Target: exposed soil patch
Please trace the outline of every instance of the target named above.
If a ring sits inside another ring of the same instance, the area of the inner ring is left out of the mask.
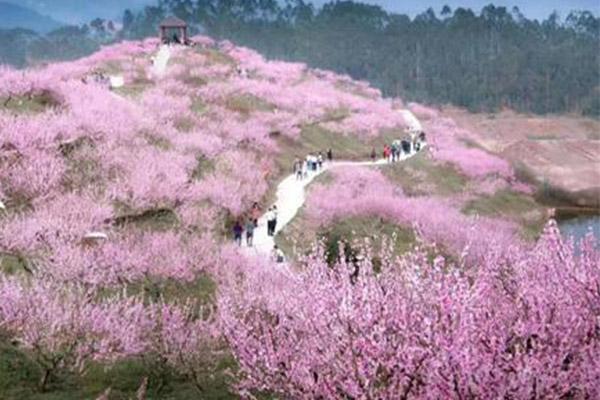
[[[539,191],[538,198],[542,201],[586,207],[600,208],[600,139],[600,121],[576,116],[549,116],[543,117],[518,114],[511,111],[504,111],[498,114],[474,114],[454,108],[448,108],[443,111],[455,120],[458,125],[470,131],[470,140],[485,149],[500,155],[511,162],[521,177],[538,185]]]

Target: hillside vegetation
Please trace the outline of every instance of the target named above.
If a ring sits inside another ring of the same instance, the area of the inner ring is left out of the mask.
[[[21,67],[47,61],[71,59],[92,53],[102,44],[123,39],[141,39],[155,36],[158,23],[171,13],[187,21],[193,30],[257,49],[269,57],[305,62],[314,67],[333,70],[360,80],[367,80],[390,96],[437,104],[451,104],[474,111],[497,111],[505,107],[521,111],[541,114],[573,112],[597,117],[600,113],[600,82],[598,42],[600,38],[600,20],[593,10],[572,12],[562,17],[554,13],[542,21],[528,18],[517,9],[489,5],[480,10],[459,7],[454,10],[447,6],[437,10],[429,9],[412,18],[357,1],[329,1],[321,9],[304,0],[285,1],[211,0],[160,0],[156,6],[149,6],[138,12],[125,11],[119,24],[98,18],[82,26],[62,28],[42,36],[20,29],[0,31],[0,62]]]
[[[562,240],[553,221],[530,235],[523,235],[523,227],[546,222],[544,212],[531,198],[532,188],[517,179],[510,163],[482,149],[467,145],[468,134],[452,121],[421,105],[387,98],[366,83],[297,63],[268,61],[252,50],[198,35],[194,47],[173,47],[165,72],[153,67],[158,41],[127,42],[103,48],[88,58],[22,71],[0,70],[0,394],[10,399],[151,398],[191,399],[196,398],[443,398],[490,397],[499,398],[598,397],[600,377],[596,365],[600,348],[598,251],[593,238],[586,239],[578,250]],[[400,111],[407,108],[429,125],[427,150],[406,164],[334,170],[313,184],[301,215],[290,227],[307,226],[327,243],[289,255],[295,262],[283,265],[233,245],[230,233],[233,221],[245,217],[255,201],[268,207],[276,184],[291,171],[291,159],[332,146],[335,158],[365,159],[372,147],[402,136],[407,124]],[[124,76],[125,85],[114,91],[96,78],[99,72]]]

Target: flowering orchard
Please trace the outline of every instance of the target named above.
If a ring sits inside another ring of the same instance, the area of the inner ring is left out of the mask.
[[[460,212],[461,198],[450,199],[431,196],[407,197],[399,187],[392,185],[380,171],[358,168],[333,171],[333,183],[315,185],[309,195],[307,202],[307,214],[311,222],[325,226],[345,217],[364,216],[379,217],[400,225],[414,228],[428,242],[441,245],[455,255],[465,254],[471,259],[485,257],[490,244],[510,246],[522,245],[518,237],[518,227],[510,221],[477,216],[467,216]]]
[[[159,398],[169,375],[204,393],[220,373],[224,381],[235,379],[228,389],[249,397],[261,391],[297,398],[554,397],[592,398],[598,395],[598,275],[598,254],[590,240],[577,257],[570,246],[561,242],[551,227],[535,247],[515,239],[513,223],[465,217],[457,208],[456,199],[407,197],[376,171],[340,171],[333,186],[314,186],[307,204],[308,214],[323,224],[351,215],[378,215],[399,224],[414,227],[424,242],[441,244],[459,264],[430,259],[418,250],[399,260],[386,255],[381,271],[373,273],[368,256],[360,266],[342,264],[328,270],[319,251],[301,263],[298,273],[274,267],[270,261],[244,257],[225,237],[228,224],[247,213],[254,202],[267,202],[271,182],[283,173],[278,163],[289,143],[302,141],[305,128],[318,126],[328,135],[363,144],[385,132],[404,129],[400,99],[389,100],[363,82],[296,64],[268,61],[251,50],[197,36],[198,47],[175,49],[165,74],[155,75],[151,59],[157,50],[157,41],[127,42],[104,48],[90,58],[23,71],[0,68],[0,307],[0,333],[38,368],[37,390],[57,390],[64,375],[84,376],[95,367],[137,362]],[[424,106],[408,105],[429,125],[434,159],[453,163],[485,193],[507,185],[521,187],[508,164],[492,155],[464,146],[465,132]],[[121,75],[126,85],[111,91],[102,76]],[[240,374],[220,369],[233,355]],[[98,392],[80,394],[87,399]]]
[[[393,258],[384,250],[380,272],[375,272],[369,258],[353,264],[342,260],[331,268],[319,254],[304,260],[303,270],[295,274],[278,271],[249,270],[245,283],[226,285],[219,303],[223,332],[241,366],[240,392],[249,395],[265,389],[290,398],[450,398],[594,398],[600,395],[600,330],[599,255],[590,236],[579,256],[575,256],[571,245],[562,242],[555,226],[550,223],[536,247],[528,250],[511,252],[504,247],[491,244],[486,258],[474,266],[446,264],[442,256],[430,261],[428,255],[418,250],[402,258]]]

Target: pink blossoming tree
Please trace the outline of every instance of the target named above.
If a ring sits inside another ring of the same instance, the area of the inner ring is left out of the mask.
[[[503,254],[503,247],[498,247],[481,263],[464,270],[437,257],[432,263],[425,254],[413,253],[399,260],[383,254],[380,272],[376,272],[368,258],[353,265],[342,261],[330,268],[319,255],[305,260],[304,269],[295,275],[277,269],[266,274],[277,278],[266,279],[262,270],[248,270],[246,280],[226,288],[219,303],[223,330],[240,365],[240,393],[247,395],[265,390],[294,398],[500,398],[546,398],[551,397],[594,398],[600,394],[598,359],[600,352],[599,315],[600,254],[589,237],[578,256],[571,246],[563,242],[552,222],[536,248],[517,254]]]

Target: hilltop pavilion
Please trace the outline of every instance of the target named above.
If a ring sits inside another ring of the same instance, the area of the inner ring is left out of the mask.
[[[181,19],[173,16],[170,16],[161,22],[160,27],[160,39],[161,43],[168,43],[173,42],[182,44],[186,44],[188,41],[187,27],[187,23]],[[174,35],[170,36],[171,32]]]

